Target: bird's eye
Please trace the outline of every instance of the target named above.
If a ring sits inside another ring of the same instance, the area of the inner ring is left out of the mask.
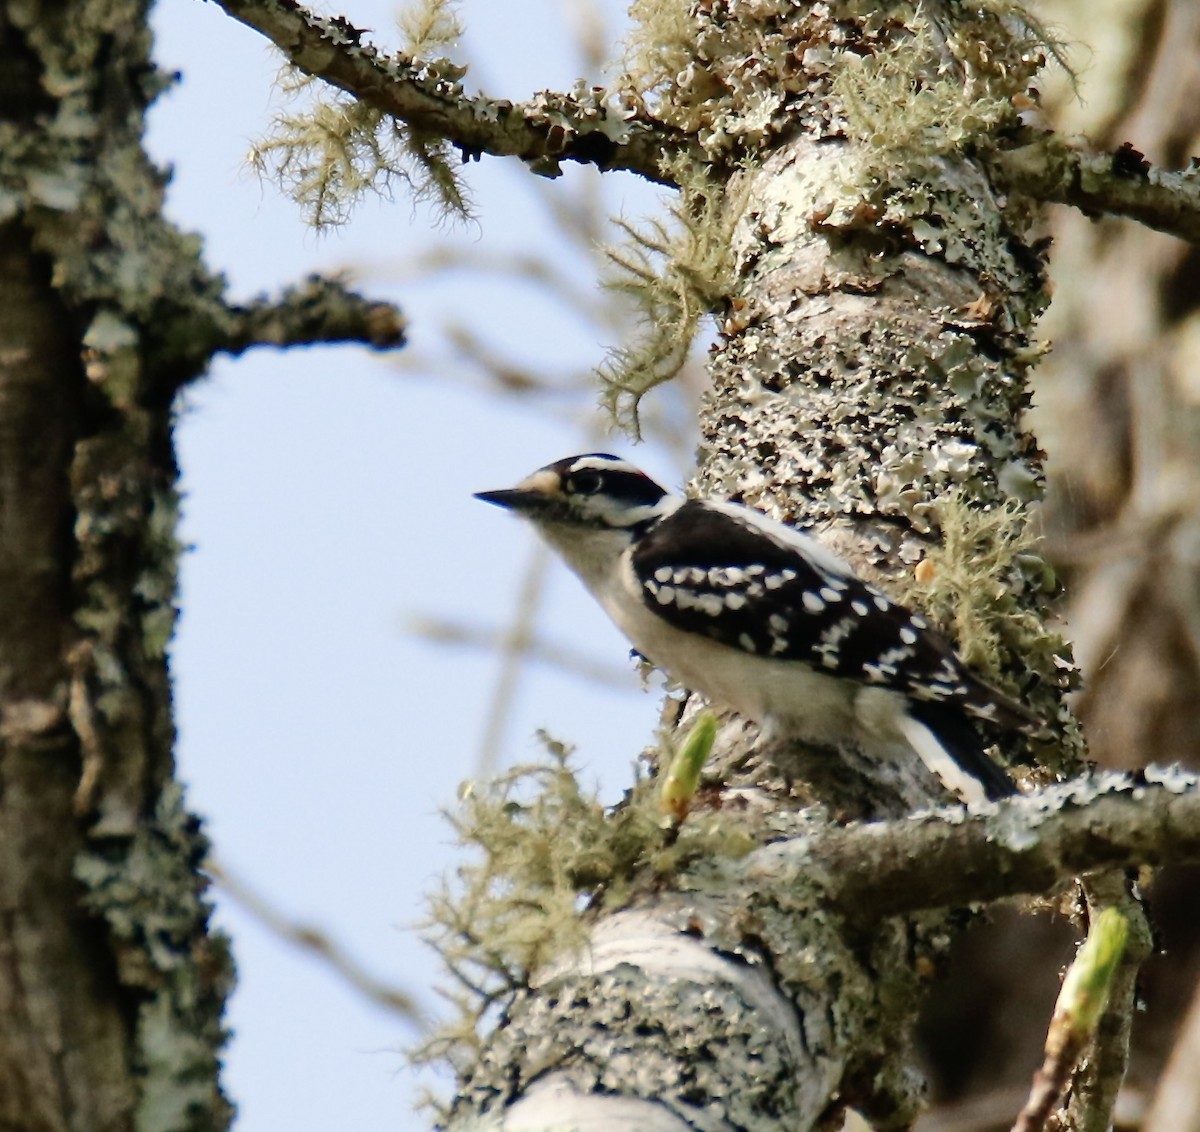
[[[581,471],[568,479],[566,486],[569,493],[580,495],[590,495],[599,493],[603,485],[603,478],[599,473],[591,471]]]

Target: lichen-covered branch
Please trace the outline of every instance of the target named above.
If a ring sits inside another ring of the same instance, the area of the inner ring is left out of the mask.
[[[1129,144],[1111,153],[1098,153],[1048,134],[1019,147],[995,153],[989,164],[1001,186],[1041,201],[1067,204],[1089,213],[1123,216],[1193,243],[1200,243],[1200,170],[1195,165],[1184,171],[1165,171],[1154,168]]]
[[[810,1127],[831,1084],[857,1104],[907,1106],[901,1073],[882,1088],[879,1065],[903,1054],[906,1035],[883,1024],[897,1008],[896,994],[920,1001],[923,963],[938,963],[947,937],[918,928],[944,922],[940,909],[1027,893],[1047,893],[1072,876],[1107,867],[1111,883],[1092,878],[1092,909],[1121,904],[1120,866],[1200,858],[1200,780],[1175,771],[1140,782],[1117,774],[1067,783],[972,814],[957,806],[904,819],[832,829],[810,810],[778,809],[758,787],[702,788],[674,840],[660,826],[656,784],[643,781],[611,815],[600,811],[563,766],[514,772],[503,785],[474,791],[458,820],[459,831],[482,855],[460,875],[469,898],[445,904],[437,916],[442,951],[473,973],[464,984],[506,1023],[485,1038],[442,1035],[463,1078],[454,1112],[465,1128],[484,1115],[496,1120],[546,1075],[561,1074],[576,1106],[589,1094],[654,1099],[679,1115],[688,1115],[690,1089],[664,1088],[663,1081],[702,1081],[699,1095],[737,1127]],[[1087,1128],[1101,1128],[1123,1071],[1128,987],[1150,941],[1135,907],[1125,956],[1112,977],[1109,1002],[1090,1048],[1087,1095],[1072,1102]],[[522,803],[515,800],[536,773],[543,792]],[[836,983],[837,1007],[827,1013],[819,1004]],[[918,963],[900,942],[925,954]],[[801,1018],[801,1042],[790,1027]]]
[[[235,355],[255,346],[281,347],[354,342],[378,350],[396,349],[404,345],[406,324],[402,313],[391,304],[368,299],[349,289],[339,280],[312,275],[301,285],[288,288],[277,298],[260,298],[246,305],[229,307],[220,327],[216,329],[215,349]]]
[[[386,55],[362,40],[365,33],[341,18],[319,16],[292,0],[216,0],[230,15],[263,34],[301,71],[324,80],[431,137],[448,141],[468,160],[484,154],[521,157],[534,172],[555,177],[563,160],[635,172],[655,182],[669,182],[664,156],[697,148],[685,132],[655,121],[631,107],[618,111],[605,104],[602,91],[584,90],[571,95],[544,92],[523,103],[466,95],[460,81],[465,70],[443,60],[417,60],[400,54]]]
[[[1059,882],[1090,871],[1200,859],[1200,782],[1182,771],[1168,770],[1142,781],[1114,773],[1074,780],[998,804],[984,813],[969,813],[961,808],[928,811],[903,820],[829,829],[802,850],[828,873],[832,900],[849,915],[881,916],[1049,891]]]

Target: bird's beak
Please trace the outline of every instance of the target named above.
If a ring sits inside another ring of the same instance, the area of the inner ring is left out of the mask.
[[[532,514],[545,509],[551,500],[544,491],[514,488],[475,493],[473,498],[522,514]]]
[[[558,474],[548,469],[540,469],[517,484],[514,488],[476,493],[476,498],[533,519],[550,519],[564,507],[561,479]]]

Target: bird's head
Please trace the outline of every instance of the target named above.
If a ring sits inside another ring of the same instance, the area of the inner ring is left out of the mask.
[[[592,453],[563,459],[539,469],[520,481],[514,488],[476,493],[475,497],[512,511],[531,520],[540,527],[567,527],[603,531],[620,531],[635,535],[668,513],[673,502],[665,489],[628,462],[610,454]]]

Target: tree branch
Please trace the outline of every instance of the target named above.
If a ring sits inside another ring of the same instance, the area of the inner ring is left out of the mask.
[[[525,103],[466,96],[460,81],[466,69],[442,60],[417,60],[402,54],[385,55],[363,40],[364,32],[343,19],[317,16],[293,0],[216,0],[228,14],[267,37],[301,71],[324,80],[421,132],[450,141],[468,160],[483,154],[521,157],[535,173],[552,177],[559,175],[561,161],[569,161],[631,171],[658,183],[672,183],[664,168],[664,155],[699,148],[695,140],[632,107],[617,113],[602,103],[604,91],[598,88],[571,96],[544,91]]]
[[[390,304],[368,299],[348,289],[342,281],[311,274],[300,286],[286,288],[277,299],[259,298],[248,305],[227,307],[227,322],[218,330],[213,349],[237,355],[254,346],[284,347],[310,344],[356,342],[377,350],[395,349],[405,345],[405,320],[399,309]]]
[[[518,641],[529,660],[542,663],[599,686],[628,692],[638,689],[638,677],[633,666],[629,664],[621,665],[597,659],[584,651],[571,648],[541,636],[530,636],[522,642]],[[494,653],[512,649],[516,635],[513,630],[480,627],[469,621],[428,615],[415,615],[405,621],[405,629],[420,639],[440,646],[462,646]]]
[[[211,856],[206,863],[206,869],[225,893],[264,928],[282,940],[317,956],[352,988],[374,1004],[397,1014],[419,1031],[426,1030],[428,1023],[415,998],[406,991],[374,975],[349,954],[341,944],[320,928],[291,919]]]
[[[1111,153],[1096,153],[1077,147],[1049,134],[1035,141],[995,155],[989,165],[1003,187],[1043,200],[1074,206],[1087,213],[1108,213],[1134,219],[1149,227],[1200,244],[1200,171],[1194,166],[1182,172],[1167,172],[1153,168],[1129,143]]]
[[[1105,1132],[1112,1127],[1112,1114],[1128,1067],[1133,1021],[1137,1011],[1137,979],[1141,966],[1154,952],[1153,930],[1135,887],[1121,870],[1085,877],[1082,885],[1087,902],[1089,920],[1093,925],[1106,907],[1119,910],[1127,928],[1127,939],[1111,981],[1107,1005],[1100,1019],[1087,1056],[1076,1065],[1066,1107],[1067,1125],[1081,1132]]]
[[[1144,778],[1112,773],[1077,779],[988,807],[987,813],[970,813],[961,807],[932,810],[902,820],[854,825],[832,830],[774,851],[795,852],[825,871],[829,897],[849,918],[877,923],[881,917],[931,908],[986,902],[1021,894],[1047,892],[1064,879],[1101,869],[1200,859],[1200,778],[1171,768]]]
[[[313,274],[298,285],[287,288],[276,298],[260,297],[245,305],[231,305],[224,297],[224,280],[197,267],[194,277],[198,285],[167,292],[148,339],[147,354],[151,362],[144,376],[146,391],[168,402],[179,389],[206,372],[214,354],[221,352],[238,355],[255,346],[287,347],[300,345],[358,343],[379,351],[404,347],[406,323],[401,311],[391,304],[369,299],[349,289],[343,281]],[[101,355],[91,362],[93,373],[101,373],[105,360]]]

